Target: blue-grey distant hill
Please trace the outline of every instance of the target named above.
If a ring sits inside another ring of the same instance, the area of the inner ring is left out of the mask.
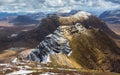
[[[120,10],[109,10],[111,11],[106,11],[102,13],[99,17],[105,21],[106,22],[112,24],[120,24]]]
[[[105,0],[108,1],[115,3],[120,4],[120,0]]]

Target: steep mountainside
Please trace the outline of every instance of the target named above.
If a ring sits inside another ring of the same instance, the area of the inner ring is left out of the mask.
[[[54,30],[54,32],[46,36],[43,41],[40,42],[40,43],[35,50],[30,53],[27,57],[27,59],[38,62],[44,62],[42,63],[49,62],[50,65],[56,65],[62,67],[78,68],[81,69],[81,68],[86,69],[98,70],[105,71],[120,72],[120,66],[119,68],[120,62],[120,50],[108,35],[110,31],[111,32],[112,32],[105,24],[105,23],[98,19],[94,16],[90,16],[92,15],[90,14],[82,11],[69,17],[62,17],[60,16],[56,18],[55,16],[51,15],[50,14],[48,20],[50,20],[54,18],[56,19],[51,21],[55,21],[57,18],[57,22],[59,22],[60,25]],[[54,22],[55,23],[56,25],[56,22]],[[51,23],[50,21],[49,23]]]

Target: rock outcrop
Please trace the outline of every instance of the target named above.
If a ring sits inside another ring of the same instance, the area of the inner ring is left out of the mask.
[[[41,42],[40,43],[37,47],[36,50],[33,51],[28,57],[29,60],[32,60],[38,62],[46,62],[49,57],[50,54],[59,53],[69,54],[71,50],[68,40],[64,37],[64,34],[62,30],[60,29],[65,26],[61,26],[63,27],[59,27],[52,33],[54,34],[49,34],[49,35],[45,37],[45,39]]]

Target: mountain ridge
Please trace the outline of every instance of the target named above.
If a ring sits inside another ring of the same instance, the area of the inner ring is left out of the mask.
[[[54,34],[48,34],[50,35],[46,36],[44,40],[37,46],[35,50],[30,53],[27,58],[27,59],[38,62],[42,62],[48,58],[49,58],[50,56],[51,60],[50,64],[59,66],[63,66],[75,68],[81,68],[97,70],[105,71],[108,70],[114,72],[119,72],[120,67],[116,67],[120,64],[120,55],[119,57],[120,52],[119,49],[112,39],[110,37],[108,34],[109,29],[108,31],[104,30],[108,28],[102,21],[98,19],[94,24],[94,21],[87,23],[87,25],[85,24],[86,20],[90,18],[91,14],[81,11],[76,14],[69,17],[59,17],[57,18],[60,24],[53,33]],[[49,19],[54,18],[57,19],[52,15],[48,15],[51,18]],[[63,37],[65,37],[69,42],[65,42],[65,41]],[[92,20],[97,19],[93,16]],[[98,25],[103,25],[103,27],[102,27]],[[59,43],[60,40],[63,43]],[[61,60],[61,57],[65,59]],[[67,50],[67,55],[66,53]],[[54,58],[57,57],[59,58]],[[68,65],[71,64],[73,65]],[[84,20],[85,22],[83,22]],[[110,32],[112,32],[111,30]],[[62,37],[60,36],[64,36]],[[96,24],[97,23],[99,24]],[[68,55],[70,56],[67,56]],[[57,62],[58,61],[60,62]],[[109,65],[106,65],[107,64]]]

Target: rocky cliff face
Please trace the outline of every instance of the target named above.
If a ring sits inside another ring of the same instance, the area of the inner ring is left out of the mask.
[[[69,54],[71,50],[68,40],[66,39],[62,30],[61,29],[65,27],[63,26],[61,26],[57,28],[53,33],[54,34],[49,34],[49,35],[45,37],[45,39],[41,42],[40,43],[37,47],[36,50],[33,51],[28,57],[29,60],[32,60],[38,62],[46,62],[49,58],[49,56],[50,54],[59,53]]]
[[[48,62],[48,64],[53,65],[55,65],[63,67],[77,68],[82,69],[80,68],[87,69],[98,70],[107,71],[107,70],[116,72],[120,72],[120,67],[119,69],[120,61],[120,50],[108,35],[109,35],[109,31],[110,32],[114,33],[107,27],[105,23],[88,13],[84,12],[79,12],[76,14],[72,15],[68,17],[66,17],[58,16],[58,17],[51,15],[50,14],[46,20],[44,20],[44,23],[49,23],[46,25],[51,25],[51,23],[56,26],[56,29],[45,37],[43,41],[42,40],[38,46],[37,46],[35,50],[30,53],[27,57],[27,59],[38,62]],[[42,22],[41,24],[43,24]]]

